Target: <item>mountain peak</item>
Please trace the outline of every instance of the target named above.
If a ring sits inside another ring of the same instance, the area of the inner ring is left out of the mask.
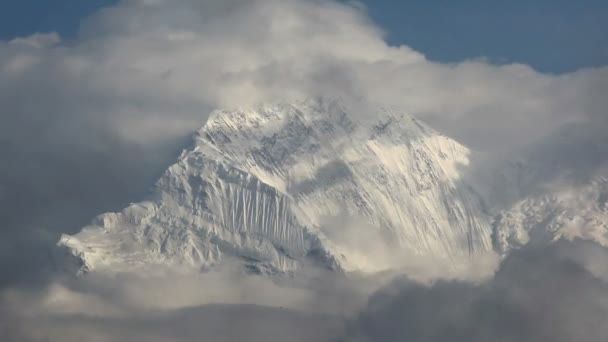
[[[233,260],[252,270],[265,273],[290,272],[313,265],[337,270],[378,271],[403,266],[403,260],[413,256],[430,257],[452,263],[492,251],[491,226],[484,212],[481,200],[460,176],[460,169],[468,164],[469,152],[467,148],[429,128],[411,116],[378,106],[327,99],[314,99],[296,103],[282,103],[213,112],[204,127],[196,132],[192,146],[184,150],[175,164],[171,165],[156,184],[153,196],[118,213],[103,214],[73,237],[64,236],[59,244],[82,270],[104,269],[121,270],[160,264],[199,268],[210,267]]]

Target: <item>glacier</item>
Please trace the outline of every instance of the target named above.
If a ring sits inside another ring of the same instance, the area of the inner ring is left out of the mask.
[[[149,197],[116,213],[101,214],[74,236],[63,235],[58,243],[59,263],[68,270],[82,274],[94,270],[126,271],[153,267],[159,265],[188,270],[202,270],[234,262],[253,272],[267,274],[292,274],[310,266],[346,272],[376,272],[400,268],[412,260],[423,259],[457,268],[492,255],[506,255],[510,250],[531,242],[549,242],[561,238],[587,238],[606,243],[608,185],[604,177],[576,190],[586,201],[600,204],[588,210],[575,210],[580,200],[561,194],[548,192],[502,201],[494,199],[497,193],[504,197],[514,188],[512,182],[522,183],[516,167],[503,167],[488,177],[466,176],[475,152],[402,112],[378,105],[350,103],[332,99],[315,99],[293,103],[268,104],[231,110],[219,110],[212,113],[204,126],[194,134],[192,143],[157,181]],[[575,223],[586,222],[582,229]]]

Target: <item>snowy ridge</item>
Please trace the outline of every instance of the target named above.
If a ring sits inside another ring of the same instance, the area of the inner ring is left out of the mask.
[[[204,127],[196,133],[194,142],[164,174],[156,184],[154,196],[143,202],[131,205],[120,213],[103,214],[75,236],[63,236],[59,244],[81,270],[104,269],[121,270],[160,264],[195,268],[208,267],[234,259],[257,272],[291,272],[309,264],[333,269],[375,271],[398,267],[406,256],[427,256],[454,263],[493,251],[491,220],[479,196],[459,175],[469,162],[469,149],[427,127],[412,117],[377,106],[367,107],[348,106],[332,100],[315,100],[294,104],[282,104],[213,113]]]
[[[601,177],[591,181],[587,184],[577,187],[570,186],[556,191],[551,191],[542,195],[530,197],[515,203],[510,209],[501,211],[495,218],[494,224],[495,234],[495,244],[498,252],[505,256],[512,248],[517,248],[529,243],[536,244],[547,244],[560,239],[580,239],[594,241],[608,248],[608,178]]]
[[[498,210],[493,222],[496,250],[504,256],[512,249],[529,243],[536,244],[546,244],[561,239],[581,239],[593,241],[608,248],[608,139],[602,125],[594,125],[587,123],[567,125],[520,155],[518,159],[500,166],[501,172],[494,172],[497,179],[492,180],[494,193],[502,195],[503,199],[492,202]]]

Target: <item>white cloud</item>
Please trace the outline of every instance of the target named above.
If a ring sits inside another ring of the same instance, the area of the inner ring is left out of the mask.
[[[137,142],[145,142],[163,135],[184,134],[202,123],[209,108],[220,106],[235,106],[254,102],[320,95],[335,95],[365,97],[402,108],[431,121],[450,133],[483,147],[524,142],[566,121],[580,119],[590,110],[588,93],[581,91],[587,81],[608,73],[604,68],[559,76],[539,74],[525,65],[492,66],[480,60],[444,65],[427,61],[423,55],[405,46],[389,46],[383,39],[383,32],[371,22],[360,7],[332,1],[266,1],[176,1],[123,1],[113,8],[106,9],[84,22],[81,37],[72,44],[59,44],[56,35],[39,35],[16,40],[4,48],[11,56],[1,60],[5,69],[21,69],[21,78],[29,73],[52,82],[59,82],[66,95],[83,96],[69,87],[76,87],[94,100],[77,104],[79,110],[111,125],[114,131]],[[15,52],[15,41],[25,42],[37,48],[22,55]]]

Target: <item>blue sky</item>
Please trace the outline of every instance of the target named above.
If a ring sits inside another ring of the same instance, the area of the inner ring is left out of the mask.
[[[557,73],[572,71],[584,67],[608,65],[608,1],[596,0],[514,0],[510,1],[488,0],[466,0],[462,1],[436,0],[397,1],[393,0],[364,0],[371,16],[388,34],[387,39],[394,44],[406,44],[422,52],[431,60],[443,62],[452,62],[483,56],[496,63],[515,62],[529,64],[539,71]],[[93,13],[99,8],[116,2],[116,0],[61,0],[51,1],[29,0],[4,0],[0,6],[0,38],[4,40],[37,32],[57,31],[65,38],[75,37],[81,19]]]
[[[432,60],[451,62],[478,56],[485,56],[495,62],[515,62],[529,64],[542,72],[558,72],[571,71],[582,67],[608,65],[608,1],[584,0],[513,0],[509,1],[477,0],[451,1],[447,0],[412,1],[368,0],[370,15],[387,30],[389,41],[393,43],[404,43],[423,52]]]

